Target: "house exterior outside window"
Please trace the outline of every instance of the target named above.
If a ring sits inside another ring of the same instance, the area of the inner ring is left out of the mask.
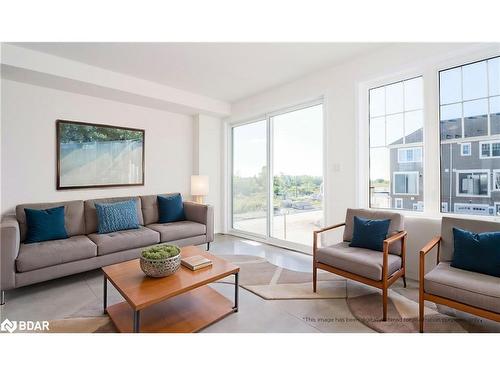
[[[481,61],[445,70],[439,73],[440,83],[440,126],[441,148],[441,208],[442,212],[478,215],[500,215],[497,202],[500,202],[499,177],[497,172],[500,168],[500,56]]]

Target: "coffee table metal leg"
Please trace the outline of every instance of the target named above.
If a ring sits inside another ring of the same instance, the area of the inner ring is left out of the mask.
[[[234,312],[238,312],[239,286],[239,273],[235,273],[235,294],[234,298],[235,302],[233,309]]]
[[[103,283],[103,307],[104,313],[107,313],[107,278],[104,274]]]
[[[139,333],[140,321],[140,310],[136,310],[138,311],[134,311],[133,324],[133,329],[134,333]]]

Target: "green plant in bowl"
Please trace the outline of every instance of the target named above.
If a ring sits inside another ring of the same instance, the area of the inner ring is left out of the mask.
[[[181,263],[180,248],[174,245],[162,244],[161,244],[148,247],[141,252],[140,261],[140,267],[145,274],[152,277],[164,277],[175,273],[180,267]]]
[[[142,251],[141,256],[146,259],[151,260],[161,260],[171,258],[176,256],[180,254],[180,249],[178,246],[165,244],[158,245],[152,246]]]

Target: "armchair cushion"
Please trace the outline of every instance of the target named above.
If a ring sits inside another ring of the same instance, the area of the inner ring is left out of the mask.
[[[363,248],[351,247],[346,241],[326,247],[321,247],[316,250],[316,260],[321,263],[361,276],[378,281],[382,280],[383,252]],[[392,254],[388,254],[388,277],[400,269],[401,269],[401,257]]]
[[[349,246],[353,247],[357,247],[381,251],[383,250],[383,243],[387,236],[390,223],[390,219],[375,220],[354,216],[354,225],[352,241]]]
[[[424,280],[424,288],[425,292],[453,300],[476,307],[500,313],[500,278],[479,273],[464,270],[452,267],[449,262],[440,262],[434,269],[425,275]]]
[[[454,252],[451,266],[457,268],[493,276],[500,277],[500,232],[492,232],[476,233],[459,229],[460,228],[453,228],[454,240]]]

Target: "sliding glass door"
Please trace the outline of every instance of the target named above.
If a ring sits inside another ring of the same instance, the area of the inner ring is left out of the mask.
[[[234,229],[263,236],[267,236],[267,208],[268,204],[267,189],[267,128],[266,121],[264,120],[239,126],[232,129],[232,153],[233,157],[232,166],[232,221]]]
[[[323,217],[322,203],[323,197],[323,105],[317,105],[306,108],[278,115],[271,117],[272,141],[272,182],[273,200],[272,229],[271,236],[275,238],[305,245],[312,245],[312,231],[320,227]]]
[[[323,106],[320,102],[306,105],[289,110],[267,115],[264,119],[252,123],[238,124],[232,127],[232,229],[252,235],[264,237],[271,241],[295,244],[302,248],[312,245],[312,231],[322,226],[323,213]]]

